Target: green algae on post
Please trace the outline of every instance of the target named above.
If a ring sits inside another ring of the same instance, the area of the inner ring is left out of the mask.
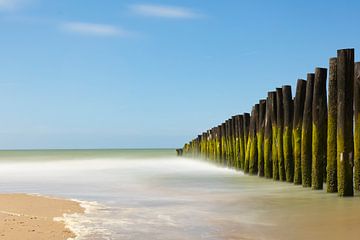
[[[326,163],[327,129],[327,107],[326,90],[327,68],[315,68],[315,75],[313,95],[312,118],[313,129],[312,132],[312,189],[318,190],[319,189],[323,189],[324,166]]]
[[[355,70],[354,79],[355,77],[354,86],[354,110],[355,120],[354,139],[354,175],[355,173],[354,180],[354,186],[355,190],[359,191],[360,189],[360,62],[355,63]]]
[[[327,188],[327,192],[332,193],[337,192],[337,141],[336,137],[337,127],[337,73],[337,58],[331,58],[329,64],[329,72],[328,95],[328,124],[327,147],[327,169],[326,167],[327,175],[326,184]]]
[[[270,96],[269,98],[270,93],[268,93],[268,96],[266,102],[265,124],[264,143],[264,173],[266,178],[272,178],[272,158],[271,154],[272,146],[272,131],[270,105]]]
[[[302,187],[311,187],[311,183],[312,159],[312,108],[313,94],[314,80],[315,76],[312,72],[307,75],[306,87],[305,102],[304,109],[302,126],[301,135],[301,161],[302,183]]]
[[[245,155],[244,167],[244,172],[247,173],[249,172],[249,167],[250,149],[250,142],[251,142],[249,137],[250,119],[250,114],[248,113],[244,113],[244,145]]]
[[[343,49],[337,51],[337,88],[338,92],[337,99],[338,108],[337,121],[337,166],[338,188],[338,192],[339,196],[354,196],[353,181],[352,153],[353,151],[353,105],[354,83],[354,49]]]
[[[244,168],[245,154],[245,148],[244,131],[244,117],[243,115],[239,115],[239,124],[238,122],[239,130],[238,128],[239,134],[239,145],[240,143],[239,150],[239,163],[240,169],[242,169]]]
[[[263,177],[265,175],[264,170],[264,140],[265,124],[266,104],[266,100],[260,100],[259,105],[259,120],[257,133],[257,137],[258,165],[258,173],[260,177]]]
[[[275,180],[279,180],[279,167],[278,162],[277,143],[277,123],[276,98],[276,92],[274,91],[269,93],[269,105],[270,109],[269,110],[271,115],[272,133],[272,142],[271,151],[272,167],[273,173],[272,171],[273,179]]]
[[[251,116],[250,127],[249,131],[250,146],[248,146],[249,150],[249,174],[252,175],[256,175],[258,171],[257,164],[257,145],[256,128],[258,116],[259,106],[259,104],[256,104],[253,108]]]
[[[283,101],[282,88],[277,88],[276,91],[276,97],[277,103],[276,101],[277,109],[277,148],[279,171],[279,179],[280,181],[284,181],[286,180],[285,171],[284,159],[283,150],[283,124],[284,120]]]
[[[292,131],[293,111],[293,107],[291,87],[287,85],[282,87],[283,101],[284,117],[283,140],[283,149],[284,159],[285,173],[286,181],[289,182],[293,182],[294,176],[293,150],[292,145]]]
[[[302,183],[301,168],[301,134],[303,114],[304,110],[304,106],[306,90],[306,81],[301,79],[298,79],[297,83],[295,99],[294,100],[294,109],[293,132],[293,141],[294,163],[294,184],[299,185]]]

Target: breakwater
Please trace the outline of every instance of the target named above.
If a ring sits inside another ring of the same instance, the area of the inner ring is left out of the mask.
[[[329,68],[315,68],[315,72],[307,74],[307,79],[298,79],[294,97],[290,85],[285,85],[268,92],[266,99],[262,99],[251,108],[251,113],[245,113],[233,116],[217,126],[205,131],[176,151],[179,155],[189,157],[206,159],[217,164],[240,170],[247,174],[256,175],[278,181],[284,181],[305,187],[310,187],[315,190],[323,189],[325,182],[327,192],[333,193],[337,192],[339,196],[354,196],[354,190],[360,190],[360,62],[355,63],[354,49],[339,49],[336,56],[329,59]]]

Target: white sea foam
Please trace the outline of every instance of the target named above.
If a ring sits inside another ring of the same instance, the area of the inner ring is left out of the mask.
[[[65,214],[61,217],[54,218],[54,221],[61,221],[65,223],[66,228],[73,232],[77,236],[74,238],[70,238],[67,240],[76,240],[91,239],[98,240],[96,239],[106,240],[110,239],[110,234],[107,229],[101,227],[98,223],[100,220],[97,216],[98,211],[103,211],[108,209],[104,206],[95,201],[83,201],[76,199],[71,199],[71,200],[79,203],[82,208],[84,208],[84,213],[82,214],[77,213],[69,214]]]

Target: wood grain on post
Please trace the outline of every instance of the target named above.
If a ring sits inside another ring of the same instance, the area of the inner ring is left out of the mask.
[[[272,171],[273,179],[275,180],[279,180],[279,166],[278,162],[277,143],[277,109],[276,102],[277,104],[276,96],[276,92],[274,91],[269,93],[269,105],[270,109],[269,110],[271,115],[272,133],[272,144],[271,151],[272,167],[273,173]]]
[[[265,127],[264,134],[264,174],[266,178],[272,178],[272,156],[271,152],[272,148],[272,131],[271,116],[270,97],[269,98],[270,93],[268,93],[268,96],[266,102],[266,107],[264,129]]]
[[[244,147],[245,152],[244,167],[244,172],[248,171],[248,166],[249,152],[247,151],[248,149],[249,131],[250,125],[250,114],[248,113],[244,113]]]
[[[245,148],[244,131],[244,117],[243,115],[239,115],[239,130],[238,128],[239,134],[239,145],[240,143],[239,150],[239,163],[240,169],[243,169],[244,165],[245,157]]]
[[[302,183],[303,187],[311,187],[311,183],[312,179],[311,177],[312,167],[312,108],[313,94],[314,82],[315,74],[309,73],[307,75],[306,90],[304,110],[303,117],[301,137],[301,163],[302,179]]]
[[[326,152],[327,140],[327,97],[326,92],[327,68],[315,68],[315,75],[313,95],[312,118],[313,125],[312,142],[312,189],[318,190],[323,188],[323,183],[324,171],[326,168],[326,158],[327,150]]]
[[[355,173],[354,180],[354,186],[355,190],[360,191],[360,62],[356,62],[358,63],[355,63],[355,67],[354,78],[355,78],[354,85],[354,110],[355,120],[354,139],[354,175]]]
[[[265,125],[266,105],[266,100],[260,100],[259,103],[259,118],[257,134],[257,140],[258,164],[258,175],[261,177],[265,176],[264,161],[264,141]]]
[[[225,123],[222,123],[221,126],[221,164],[225,165],[226,161],[226,132]]]
[[[354,83],[354,49],[343,49],[337,51],[337,76],[338,102],[337,129],[337,158],[338,194],[341,196],[353,196],[354,192],[353,185],[353,166],[352,162],[353,144],[353,105]]]
[[[255,104],[254,109],[253,107],[252,118],[253,124],[252,126],[250,122],[250,137],[251,141],[250,148],[249,167],[249,174],[254,175],[256,175],[258,172],[258,161],[257,142],[257,130],[259,111],[259,104]]]
[[[327,177],[326,182],[327,188],[327,192],[332,193],[337,192],[337,58],[331,58],[329,62],[329,72],[328,95],[328,121],[327,152]]]
[[[306,90],[306,81],[301,79],[300,78],[297,82],[296,93],[294,101],[294,109],[293,132],[293,138],[294,146],[293,144],[294,160],[294,184],[299,185],[302,183],[301,166],[301,134],[303,115]]]
[[[276,101],[277,109],[277,151],[278,155],[279,175],[279,179],[280,181],[284,181],[286,180],[285,169],[284,159],[283,148],[283,130],[284,118],[283,101],[282,88],[277,88],[276,91],[276,97],[277,103]]]
[[[286,181],[289,182],[293,182],[294,176],[294,164],[293,155],[292,140],[293,142],[292,135],[293,113],[293,106],[291,86],[287,85],[286,85],[282,87],[283,101],[284,117],[283,140],[283,146],[284,160]]]

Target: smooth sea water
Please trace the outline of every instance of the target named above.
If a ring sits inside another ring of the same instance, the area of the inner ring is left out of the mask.
[[[0,192],[5,193],[22,192],[81,200],[89,211],[85,214],[67,216],[66,221],[78,235],[78,239],[161,240],[170,240],[265,239],[345,239],[358,239],[360,232],[360,196],[352,198],[340,198],[333,194],[327,194],[323,191],[314,191],[290,184],[244,175],[239,172],[215,166],[207,162],[176,157],[174,150],[42,150],[40,151],[0,151]]]

